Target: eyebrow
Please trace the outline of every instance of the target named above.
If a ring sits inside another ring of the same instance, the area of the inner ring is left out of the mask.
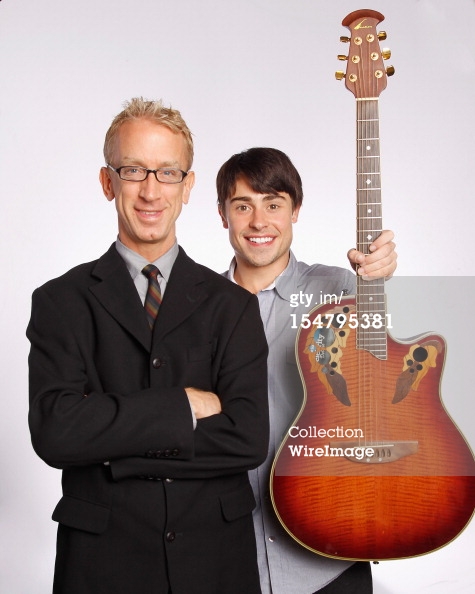
[[[254,199],[253,198],[249,196],[236,196],[229,198],[230,203],[237,201],[250,202]],[[264,202],[265,201],[271,201],[276,199],[280,199],[285,201],[285,197],[280,195],[281,194],[268,194],[263,197]]]
[[[123,162],[130,164],[136,165],[142,167],[147,168],[147,167],[141,159],[139,159],[128,157],[124,157]],[[159,166],[159,168],[164,168],[168,167],[179,168],[179,163],[176,161],[163,161]]]

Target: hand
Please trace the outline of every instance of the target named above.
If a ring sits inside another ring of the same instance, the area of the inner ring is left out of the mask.
[[[217,395],[213,393],[189,387],[184,389],[187,395],[192,409],[197,419],[208,417],[217,414],[221,413],[221,404]]]
[[[397,264],[397,255],[395,251],[394,234],[391,230],[384,230],[381,234],[369,247],[370,254],[366,255],[358,251],[354,248],[348,251],[347,256],[353,268],[357,274],[369,280],[382,277],[389,279],[395,271]]]

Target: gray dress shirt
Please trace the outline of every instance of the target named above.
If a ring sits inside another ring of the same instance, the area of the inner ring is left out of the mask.
[[[293,328],[301,319],[302,314],[312,310],[322,294],[355,294],[355,276],[345,269],[317,264],[310,266],[297,260],[291,252],[288,266],[272,285],[257,294],[269,348],[268,366],[270,429],[269,455],[265,463],[249,473],[257,503],[254,516],[262,594],[312,594],[333,580],[350,566],[350,562],[336,560],[321,556],[306,549],[291,538],[277,519],[271,502],[269,484],[270,472],[276,451],[300,409],[303,398],[303,390],[295,356],[295,345],[297,329]],[[234,280],[235,260],[226,274],[230,280]],[[291,307],[291,295],[293,301],[304,301],[295,307]]]
[[[160,273],[157,278],[159,282],[162,298],[165,292],[166,286],[174,264],[179,252],[178,245],[176,241],[172,247],[164,254],[154,262],[150,262],[137,253],[127,247],[117,238],[115,246],[118,252],[124,261],[137,289],[139,295],[143,304],[145,300],[148,287],[148,278],[140,271],[149,263],[154,264],[158,268]]]

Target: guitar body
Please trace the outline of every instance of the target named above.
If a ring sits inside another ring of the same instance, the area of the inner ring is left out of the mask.
[[[366,350],[357,349],[357,323],[351,314],[356,310],[355,301],[348,298],[338,305],[330,304],[318,307],[310,315],[311,327],[299,331],[296,346],[296,354],[305,391],[304,403],[276,457],[271,476],[271,494],[278,517],[290,535],[304,546],[323,555],[342,559],[377,560],[412,557],[436,550],[454,539],[470,521],[475,505],[475,462],[469,446],[449,416],[440,398],[440,386],[446,347],[444,339],[436,334],[423,335],[407,341],[397,341],[387,334],[387,357],[382,361]]]

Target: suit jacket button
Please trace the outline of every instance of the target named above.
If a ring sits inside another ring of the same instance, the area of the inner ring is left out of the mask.
[[[173,542],[175,540],[176,536],[175,532],[171,531],[166,534],[166,540],[169,542]]]
[[[154,358],[152,362],[152,366],[156,369],[158,369],[162,364],[160,358]]]
[[[168,457],[171,455],[171,451],[167,449],[167,451],[166,449],[163,453],[163,456]]]
[[[175,480],[171,478],[170,478],[166,478],[165,481],[167,483],[171,483]]]
[[[173,451],[172,449],[171,455],[174,456],[178,456],[179,452],[179,450],[178,449],[174,449]]]

